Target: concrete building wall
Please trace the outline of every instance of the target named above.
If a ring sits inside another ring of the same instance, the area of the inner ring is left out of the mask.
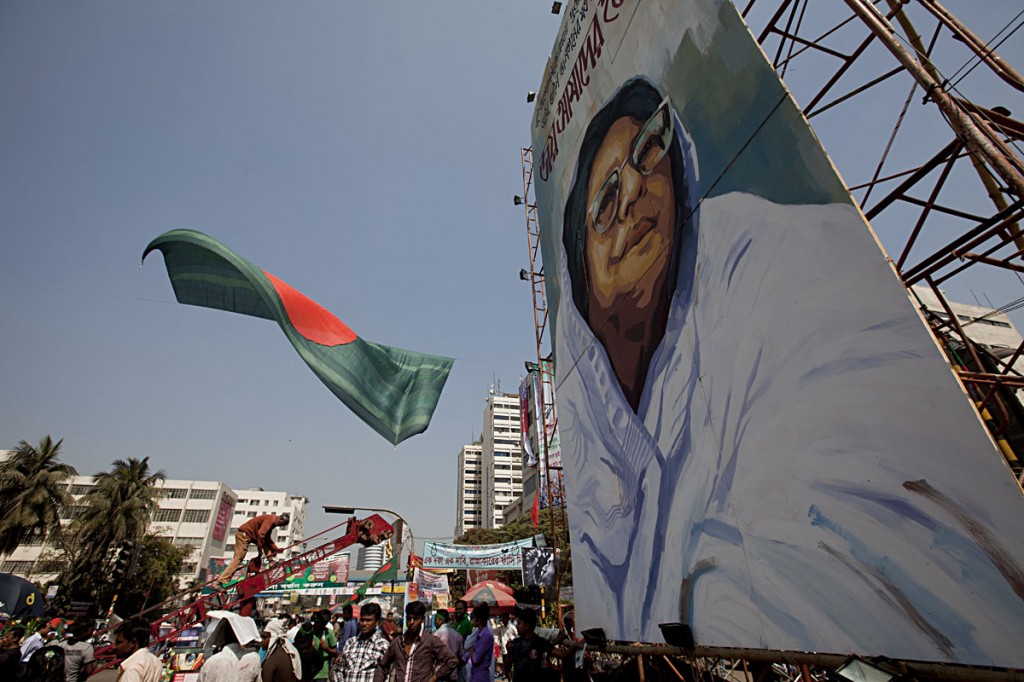
[[[156,487],[162,493],[149,525],[149,533],[169,539],[176,545],[189,545],[194,549],[178,575],[183,585],[200,578],[211,557],[221,556],[230,537],[228,523],[224,523],[224,539],[215,541],[213,534],[218,512],[222,504],[229,506],[228,519],[236,503],[237,497],[233,490],[221,482],[169,479],[158,483]],[[0,560],[0,571],[10,572],[42,583],[55,579],[56,574],[40,573],[36,566],[44,554],[56,552],[55,547],[49,541],[23,544]],[[68,489],[75,503],[64,510],[62,522],[69,522],[84,509],[81,499],[96,485],[92,476],[74,476],[69,482]]]
[[[484,487],[482,476],[483,467],[482,462],[482,444],[467,444],[462,447],[457,459],[456,519],[455,536],[461,536],[467,529],[484,527],[484,515],[483,511]]]
[[[304,527],[309,500],[305,496],[293,495],[283,491],[269,491],[259,487],[253,487],[238,493],[238,502],[231,522],[230,533],[223,555],[229,559],[234,551],[234,537],[240,526],[250,519],[260,515],[289,513],[291,517],[288,527],[275,529],[274,542],[285,551],[279,557],[283,559],[289,559],[304,551],[304,544],[298,544],[304,537]],[[251,546],[246,559],[256,557],[256,548]],[[322,538],[325,542],[331,538]],[[284,549],[293,545],[290,549]]]

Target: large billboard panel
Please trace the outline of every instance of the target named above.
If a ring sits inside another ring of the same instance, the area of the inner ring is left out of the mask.
[[[701,645],[849,653],[1015,667],[1024,667],[1024,534],[1022,494],[879,245],[805,121],[731,3],[718,0],[576,0],[568,4],[538,97],[533,125],[534,177],[555,350],[558,423],[567,490],[578,626],[603,628],[613,640],[662,641],[659,623],[685,622]]]

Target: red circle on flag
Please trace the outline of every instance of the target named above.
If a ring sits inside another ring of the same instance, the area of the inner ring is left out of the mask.
[[[263,272],[273,285],[282,302],[289,320],[298,333],[312,342],[326,346],[336,346],[350,343],[358,337],[352,330],[329,311],[297,290],[268,272]]]

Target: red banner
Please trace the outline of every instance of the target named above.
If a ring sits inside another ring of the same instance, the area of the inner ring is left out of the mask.
[[[497,581],[498,577],[498,570],[485,570],[469,569],[467,572],[467,591],[474,585],[480,582],[487,581]]]
[[[212,535],[214,540],[219,542],[224,541],[228,527],[229,527],[235,504],[235,500],[227,495],[222,495],[216,517]]]

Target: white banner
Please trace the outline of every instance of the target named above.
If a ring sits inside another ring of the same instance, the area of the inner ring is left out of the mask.
[[[515,569],[522,567],[521,549],[533,545],[532,537],[513,542],[489,545],[459,545],[429,541],[424,544],[423,568],[433,568],[475,569],[480,568]]]

